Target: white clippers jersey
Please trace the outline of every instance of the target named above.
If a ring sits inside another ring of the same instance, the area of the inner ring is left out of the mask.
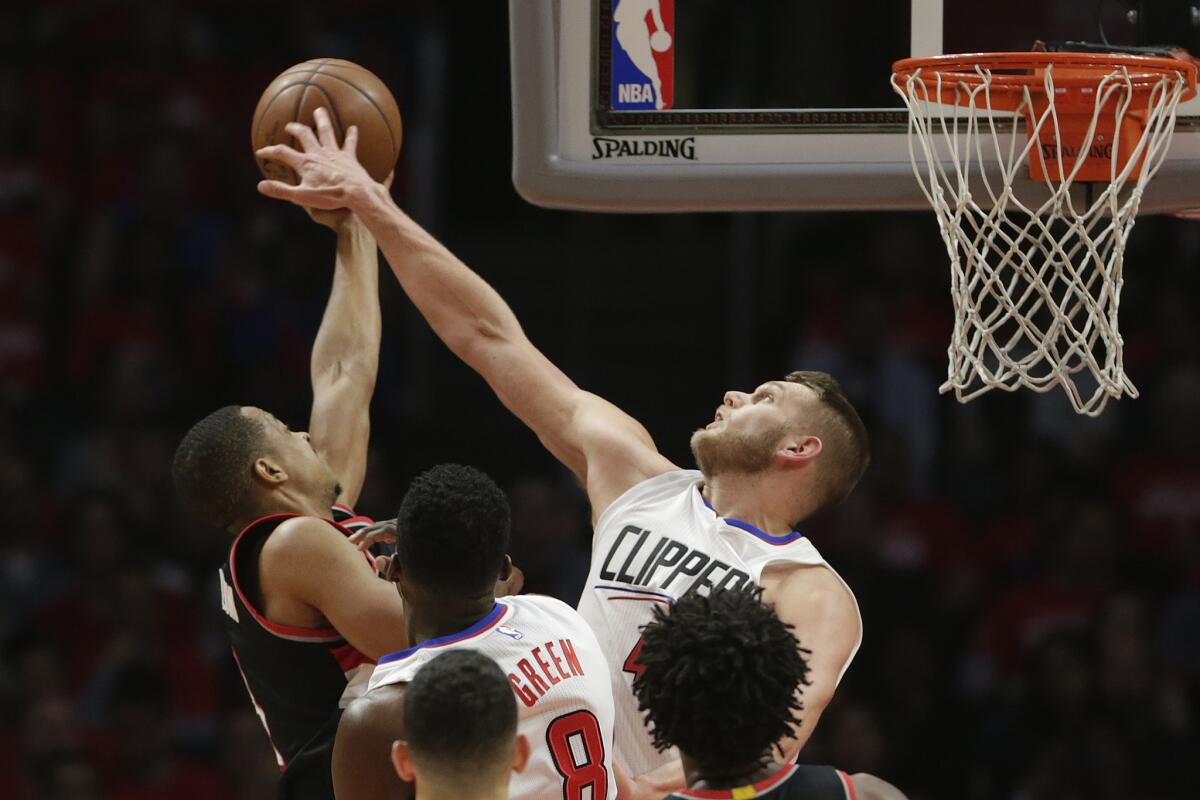
[[[616,715],[615,737],[618,763],[634,776],[657,768],[675,757],[673,752],[657,753],[632,691],[641,628],[652,620],[652,609],[657,605],[667,605],[690,591],[758,585],[765,567],[782,562],[830,567],[807,538],[797,532],[776,538],[741,520],[719,517],[701,495],[702,472],[679,469],[648,479],[631,488],[606,509],[595,526],[590,574],[579,604],[579,612],[596,633],[609,658]],[[860,644],[861,636],[839,674],[844,673]]]
[[[423,665],[440,654],[455,649],[474,650],[493,659],[506,674],[518,701],[518,732],[526,736],[531,748],[531,756],[523,772],[514,774],[509,787],[512,800],[584,800],[615,800],[616,785],[612,770],[614,709],[607,662],[597,639],[578,612],[555,598],[532,595],[502,597],[489,615],[461,633],[434,639],[380,659],[369,682],[368,692],[382,685],[410,682]]]

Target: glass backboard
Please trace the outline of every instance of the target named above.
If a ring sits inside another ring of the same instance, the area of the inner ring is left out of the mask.
[[[1108,41],[1115,45],[1178,45],[1200,53],[1200,29],[1189,1],[1083,2],[1076,0],[1010,0],[998,8],[969,0],[901,0],[885,4],[780,0],[509,0],[514,121],[514,183],[524,198],[542,206],[609,211],[912,209],[927,207],[911,172],[905,109],[890,87],[891,63],[901,58],[950,52],[1027,51],[1037,42]],[[1182,105],[1168,161],[1149,187],[1142,204],[1143,213],[1200,206],[1200,99]],[[1017,192],[1037,192],[1039,186],[1021,178]]]

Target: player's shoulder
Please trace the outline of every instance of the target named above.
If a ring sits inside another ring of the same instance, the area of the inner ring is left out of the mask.
[[[264,564],[275,566],[285,566],[292,563],[304,564],[307,558],[334,548],[347,546],[346,537],[326,519],[309,516],[296,516],[283,521],[273,530],[263,543],[260,557]]]
[[[342,713],[338,725],[338,738],[349,737],[373,736],[373,732],[382,730],[392,734],[395,726],[401,724],[402,716],[401,712],[403,699],[407,688],[407,682],[381,685],[361,695],[349,703]]]
[[[848,586],[828,564],[781,563],[772,565],[763,573],[762,580],[766,590],[764,599],[785,606],[797,606],[807,609],[809,613],[859,616],[857,601]]]
[[[312,541],[325,541],[331,534],[336,536],[337,532],[328,521],[317,517],[307,516],[295,516],[284,520],[277,525],[267,539],[264,548],[270,546],[275,548],[299,545]]]

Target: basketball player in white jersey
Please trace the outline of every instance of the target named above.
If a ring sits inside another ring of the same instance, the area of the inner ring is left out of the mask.
[[[529,342],[511,310],[490,286],[393,204],[390,195],[356,162],[352,137],[341,148],[331,145],[329,116],[317,111],[318,140],[305,125],[288,127],[305,152],[278,145],[259,150],[258,156],[281,161],[302,177],[297,187],[270,180],[258,184],[262,194],[309,206],[351,208],[366,222],[407,294],[447,346],[486,380],[498,396],[585,485],[591,504],[595,529],[591,573],[579,609],[600,637],[612,666],[617,718],[617,764],[639,779],[626,789],[631,796],[659,797],[683,785],[682,766],[674,755],[656,753],[630,693],[640,626],[650,621],[652,604],[669,603],[687,591],[758,583],[765,599],[802,642],[812,643],[811,684],[805,692],[805,718],[779,744],[785,759],[793,758],[808,738],[861,642],[861,618],[852,592],[797,528],[798,522],[846,497],[864,472],[869,458],[865,427],[835,381],[822,373],[800,372],[760,385],[750,393],[727,391],[711,422],[691,438],[700,471],[680,469],[658,452],[646,428],[612,404],[578,387]]]
[[[415,787],[416,800],[508,800],[511,777],[523,771],[530,754],[530,740],[517,732],[518,717],[516,700],[507,678],[494,661],[478,652],[459,649],[438,655],[418,671],[405,690],[400,714],[406,738],[392,743],[391,756],[398,776]]]
[[[459,465],[439,465],[416,477],[406,494],[396,520],[396,555],[379,561],[386,578],[396,582],[404,605],[410,648],[380,658],[365,695],[350,705],[340,722],[333,755],[334,788],[338,800],[376,800],[381,797],[411,796],[411,788],[397,780],[389,756],[393,741],[406,739],[400,708],[408,686],[423,667],[446,652],[474,650],[497,662],[517,700],[519,733],[529,741],[532,750],[523,770],[512,778],[509,795],[517,800],[542,800],[546,798],[615,800],[617,788],[612,766],[614,711],[608,664],[597,638],[578,612],[554,598],[532,595],[495,597],[496,580],[506,581],[513,568],[506,553],[509,540],[509,508],[503,492],[483,472]]]

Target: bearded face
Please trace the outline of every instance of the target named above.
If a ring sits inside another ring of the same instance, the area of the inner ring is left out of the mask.
[[[691,439],[691,449],[701,471],[708,477],[724,474],[751,474],[763,471],[770,467],[775,452],[788,429],[787,424],[782,423],[754,431],[737,430],[728,426],[696,430]]]

